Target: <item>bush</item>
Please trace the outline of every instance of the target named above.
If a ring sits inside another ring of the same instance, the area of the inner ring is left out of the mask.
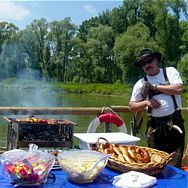
[[[80,80],[79,76],[75,76],[73,79],[73,83],[79,83],[80,81]]]
[[[121,80],[118,80],[114,83],[117,84],[122,84]]]

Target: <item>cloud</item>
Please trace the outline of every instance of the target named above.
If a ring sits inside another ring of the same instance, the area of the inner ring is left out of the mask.
[[[85,5],[84,4],[84,9],[88,12],[92,14],[97,12],[95,7],[93,5],[89,4]]]
[[[16,2],[4,1],[0,1],[0,20],[5,20],[9,19],[17,21],[21,21],[22,20],[26,17],[31,15],[30,11],[26,9],[17,3]]]

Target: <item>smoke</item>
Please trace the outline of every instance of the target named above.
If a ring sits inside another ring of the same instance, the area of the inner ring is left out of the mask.
[[[9,106],[28,107],[51,107],[58,106],[58,104],[59,92],[55,91],[53,88],[53,84],[52,82],[50,83],[40,79],[40,73],[38,70],[28,69],[29,68],[20,70],[16,76],[17,79],[9,79],[9,80],[6,84],[2,85],[1,84],[0,102],[0,106]]]
[[[19,71],[18,72],[16,77],[19,79],[32,80],[40,80],[40,72],[37,70],[26,68],[24,69],[23,69]]]

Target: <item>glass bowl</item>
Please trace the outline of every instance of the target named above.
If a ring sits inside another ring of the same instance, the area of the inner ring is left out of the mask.
[[[10,181],[15,187],[18,186],[27,186],[40,185],[44,184],[47,180],[47,177],[49,173],[52,168],[55,161],[55,157],[51,154],[46,153],[38,150],[33,152],[28,152],[23,150],[15,149],[3,153],[1,157],[1,163],[3,170],[4,174],[7,175],[10,180]]]
[[[90,150],[70,150],[68,151],[64,151],[58,154],[57,158],[60,165],[67,175],[68,179],[76,183],[88,183],[93,182],[103,169],[106,165],[109,157],[111,155],[104,154],[96,151]]]

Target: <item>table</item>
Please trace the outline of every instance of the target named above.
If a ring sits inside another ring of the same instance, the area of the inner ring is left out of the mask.
[[[65,173],[61,170],[56,170],[52,171],[55,175],[57,180],[53,183],[47,183],[41,188],[85,188],[83,187],[90,188],[116,188],[118,187],[112,185],[113,177],[120,174],[118,172],[110,170],[109,168],[105,168],[102,172],[93,183],[83,184],[77,184],[69,182],[66,178],[66,177]],[[172,166],[168,165],[157,175],[157,183],[152,187],[155,188],[187,188],[188,186],[188,173]],[[11,188],[13,187],[5,177],[3,177],[2,168],[0,168],[0,187],[3,188]],[[39,188],[36,186],[28,187],[31,188]]]

